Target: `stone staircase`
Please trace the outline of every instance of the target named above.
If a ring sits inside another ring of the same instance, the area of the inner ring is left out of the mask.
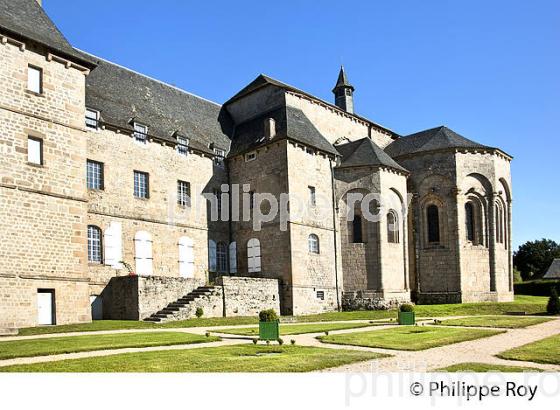
[[[197,307],[202,307],[206,315],[217,307],[215,301],[217,296],[221,302],[221,287],[211,286],[201,286],[186,295],[171,303],[161,310],[153,314],[149,317],[142,319],[145,321],[159,323],[176,320],[182,320],[194,317]]]

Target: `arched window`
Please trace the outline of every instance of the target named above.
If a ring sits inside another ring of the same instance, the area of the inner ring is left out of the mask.
[[[314,234],[310,234],[308,238],[308,249],[310,253],[319,254],[320,252],[319,243],[319,239],[317,235]]]
[[[153,244],[151,235],[145,231],[140,231],[136,233],[134,241],[135,243],[135,258],[136,274],[141,275],[151,275],[153,272],[152,261],[153,263],[152,250],[152,244]]]
[[[363,243],[362,219],[361,215],[354,215],[354,218],[352,222],[352,242],[355,243]]]
[[[92,225],[88,225],[87,234],[88,232],[88,261],[91,263],[102,263],[102,253],[101,234],[101,230],[99,227]]]
[[[181,237],[178,242],[179,250],[179,272],[181,277],[188,278],[194,278],[194,244],[192,239],[188,237]]]
[[[474,207],[472,202],[467,202],[465,205],[465,214],[466,232],[467,240],[475,243],[475,214]]]
[[[440,233],[439,214],[439,210],[437,206],[432,204],[427,207],[427,221],[428,243],[436,243],[440,242]]]
[[[247,246],[248,270],[249,273],[256,273],[261,272],[261,249],[260,242],[257,238],[253,238],[248,241]]]
[[[218,242],[217,247],[216,253],[217,259],[217,271],[221,273],[226,272],[227,272],[227,246],[226,244],[222,242]]]
[[[496,231],[496,242],[499,243],[504,243],[504,215],[503,210],[500,203],[496,203],[495,207]]]
[[[211,272],[216,272],[217,266],[217,246],[215,241],[210,239],[208,242],[208,246],[209,270]]]
[[[399,239],[400,234],[399,223],[398,217],[396,211],[392,210],[387,214],[387,237],[389,243],[399,243],[400,237]]]

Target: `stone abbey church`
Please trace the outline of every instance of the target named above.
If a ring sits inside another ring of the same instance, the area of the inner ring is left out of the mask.
[[[443,126],[403,136],[355,113],[353,86],[341,68],[329,102],[262,74],[220,105],[73,48],[35,0],[0,0],[0,328],[86,322],[96,318],[163,321],[193,316],[193,308],[202,306],[205,316],[251,315],[268,306],[293,316],[342,309],[381,309],[410,300],[420,303],[452,303],[512,300],[511,203],[510,156],[504,151],[472,141]],[[283,230],[279,217],[271,218],[256,231],[250,219],[215,220],[209,216],[213,208],[232,208],[226,195],[195,212],[191,208],[207,193],[222,193],[233,185],[247,186],[250,199],[256,193],[304,198],[307,212],[291,216]],[[363,208],[348,201],[349,194],[373,194],[389,199],[390,207],[372,201],[377,220],[366,219]]]

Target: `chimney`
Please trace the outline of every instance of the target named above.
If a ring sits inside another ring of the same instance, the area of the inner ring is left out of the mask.
[[[272,118],[266,118],[264,124],[265,137],[268,139],[273,139],[276,135],[276,127],[275,120]]]

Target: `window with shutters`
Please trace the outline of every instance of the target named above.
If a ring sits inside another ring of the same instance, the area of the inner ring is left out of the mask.
[[[119,222],[111,222],[108,227],[104,231],[104,263],[116,269],[122,269],[122,259],[123,261],[122,252],[122,224]]]
[[[213,240],[209,240],[208,245],[209,268],[210,273],[211,272],[216,272],[217,266],[217,246],[215,241]]]
[[[188,278],[194,278],[194,244],[192,239],[188,237],[181,237],[178,244],[179,246],[179,272],[181,277]]]
[[[237,248],[236,243],[235,241],[230,243],[229,248],[229,272],[233,274],[238,272],[237,271]]]
[[[217,272],[218,272],[222,273],[227,272],[227,246],[226,244],[222,242],[218,242],[217,245],[216,253],[217,265]]]
[[[248,270],[249,273],[256,273],[261,272],[261,249],[260,242],[257,238],[253,238],[248,241],[247,246]]]
[[[88,231],[87,229],[88,237],[88,262],[93,263],[102,263],[102,257],[101,230],[99,227],[92,225],[88,225]]]
[[[152,275],[153,271],[152,241],[152,237],[148,232],[144,231],[140,231],[136,233],[134,241],[135,243],[135,255],[136,275]]]

